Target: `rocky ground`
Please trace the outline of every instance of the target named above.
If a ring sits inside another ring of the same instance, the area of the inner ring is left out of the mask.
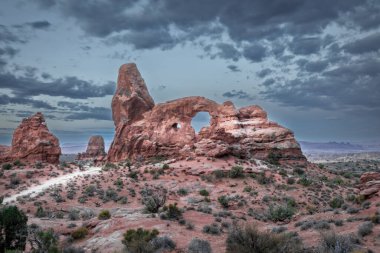
[[[337,234],[346,235],[351,234],[356,238],[360,248],[380,252],[380,218],[379,213],[380,199],[377,195],[367,199],[361,198],[356,187],[360,176],[355,165],[338,167],[334,164],[315,164],[305,167],[282,166],[257,160],[197,158],[193,160],[177,160],[162,161],[158,158],[139,163],[126,162],[114,164],[107,164],[97,173],[88,174],[88,170],[79,167],[74,164],[62,164],[58,166],[39,164],[31,166],[14,165],[8,170],[2,170],[0,181],[1,193],[7,197],[58,178],[67,177],[59,184],[37,192],[34,196],[25,195],[10,203],[18,206],[28,214],[30,224],[35,223],[44,228],[52,228],[59,234],[62,245],[74,245],[82,248],[89,252],[122,252],[124,247],[122,243],[123,234],[130,228],[158,229],[160,236],[167,236],[175,242],[177,248],[171,252],[187,252],[188,246],[193,237],[207,240],[211,245],[213,252],[225,252],[228,230],[235,225],[256,224],[260,231],[273,231],[277,233],[296,232],[292,235],[301,238],[305,248],[318,248],[323,234],[333,231]],[[157,212],[148,211],[151,207],[146,200],[150,197],[160,199],[162,205]],[[73,238],[73,234],[78,228],[87,231],[82,238]],[[100,213],[105,210],[110,212],[110,217],[99,217]],[[70,173],[82,173],[81,176],[66,179]],[[162,207],[167,206],[172,212]]]

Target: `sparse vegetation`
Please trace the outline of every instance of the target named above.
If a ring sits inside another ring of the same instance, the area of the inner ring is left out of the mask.
[[[111,218],[111,215],[109,211],[107,210],[103,210],[99,213],[98,218],[100,220],[106,220]]]
[[[240,178],[244,177],[243,168],[244,167],[238,166],[234,166],[234,168],[233,166],[229,172],[229,177],[232,178]]]
[[[199,238],[193,238],[189,244],[188,248],[188,252],[190,253],[212,253],[212,250],[209,242],[205,240],[197,239]]]
[[[253,225],[248,224],[243,227],[236,226],[231,229],[228,235],[226,242],[227,246],[226,251],[228,253],[261,253],[265,252],[272,253],[278,252],[287,253],[299,253],[303,252],[302,243],[300,239],[289,233],[281,233],[261,232]]]
[[[72,236],[73,240],[79,240],[85,238],[88,234],[88,229],[85,227],[81,227],[79,228],[78,228],[71,233],[71,238]]]

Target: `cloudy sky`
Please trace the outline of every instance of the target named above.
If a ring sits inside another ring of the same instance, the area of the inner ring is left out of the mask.
[[[113,136],[110,105],[115,86],[118,67],[123,63],[136,62],[156,103],[184,96],[201,95],[220,102],[231,99],[238,107],[257,103],[268,112],[270,118],[293,130],[299,140],[318,141],[367,141],[380,140],[380,0],[370,0],[191,0],[0,0],[0,143],[9,144],[12,132],[22,118],[39,111],[45,114],[49,127],[60,139],[62,145],[70,145],[87,140],[90,135],[102,134],[108,143]]]

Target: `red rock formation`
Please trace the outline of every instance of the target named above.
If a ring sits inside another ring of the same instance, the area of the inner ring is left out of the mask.
[[[0,145],[0,156],[4,155],[8,153],[10,151],[11,147],[3,145]]]
[[[365,172],[367,173],[363,173],[360,178],[360,183],[358,188],[360,189],[360,195],[361,195],[367,198],[379,192],[380,190],[380,173],[378,172]]]
[[[88,143],[87,147],[86,152],[78,154],[77,159],[78,160],[90,160],[88,159],[99,161],[103,161],[106,156],[104,140],[102,136],[91,136]]]
[[[36,161],[52,163],[58,163],[61,152],[59,145],[59,140],[54,135],[50,133],[42,113],[38,113],[28,118],[24,118],[22,122],[14,132],[12,142],[11,150],[4,156],[2,160],[5,161],[19,160],[29,162],[36,162]]]
[[[155,105],[154,104],[140,75],[135,64],[125,64],[120,69],[117,89],[112,104],[113,116],[116,128],[115,136],[108,153],[108,161],[119,161],[129,158],[162,156],[171,157],[205,156],[216,157],[231,155],[244,158],[250,158],[267,159],[270,154],[274,154],[284,163],[306,163],[306,159],[303,155],[299,145],[291,131],[273,122],[268,121],[266,112],[258,106],[252,106],[236,109],[232,102],[227,102],[220,104],[203,97],[187,97]],[[211,115],[210,126],[204,128],[197,134],[191,125],[191,120],[199,112],[207,112]]]

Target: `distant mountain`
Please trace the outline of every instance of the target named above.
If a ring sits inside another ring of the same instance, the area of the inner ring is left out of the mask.
[[[361,145],[357,144],[353,144],[349,142],[327,142],[323,143],[313,142],[300,141],[299,144],[300,142],[301,147],[304,152],[316,151],[321,152],[358,152],[367,151],[367,149]]]

